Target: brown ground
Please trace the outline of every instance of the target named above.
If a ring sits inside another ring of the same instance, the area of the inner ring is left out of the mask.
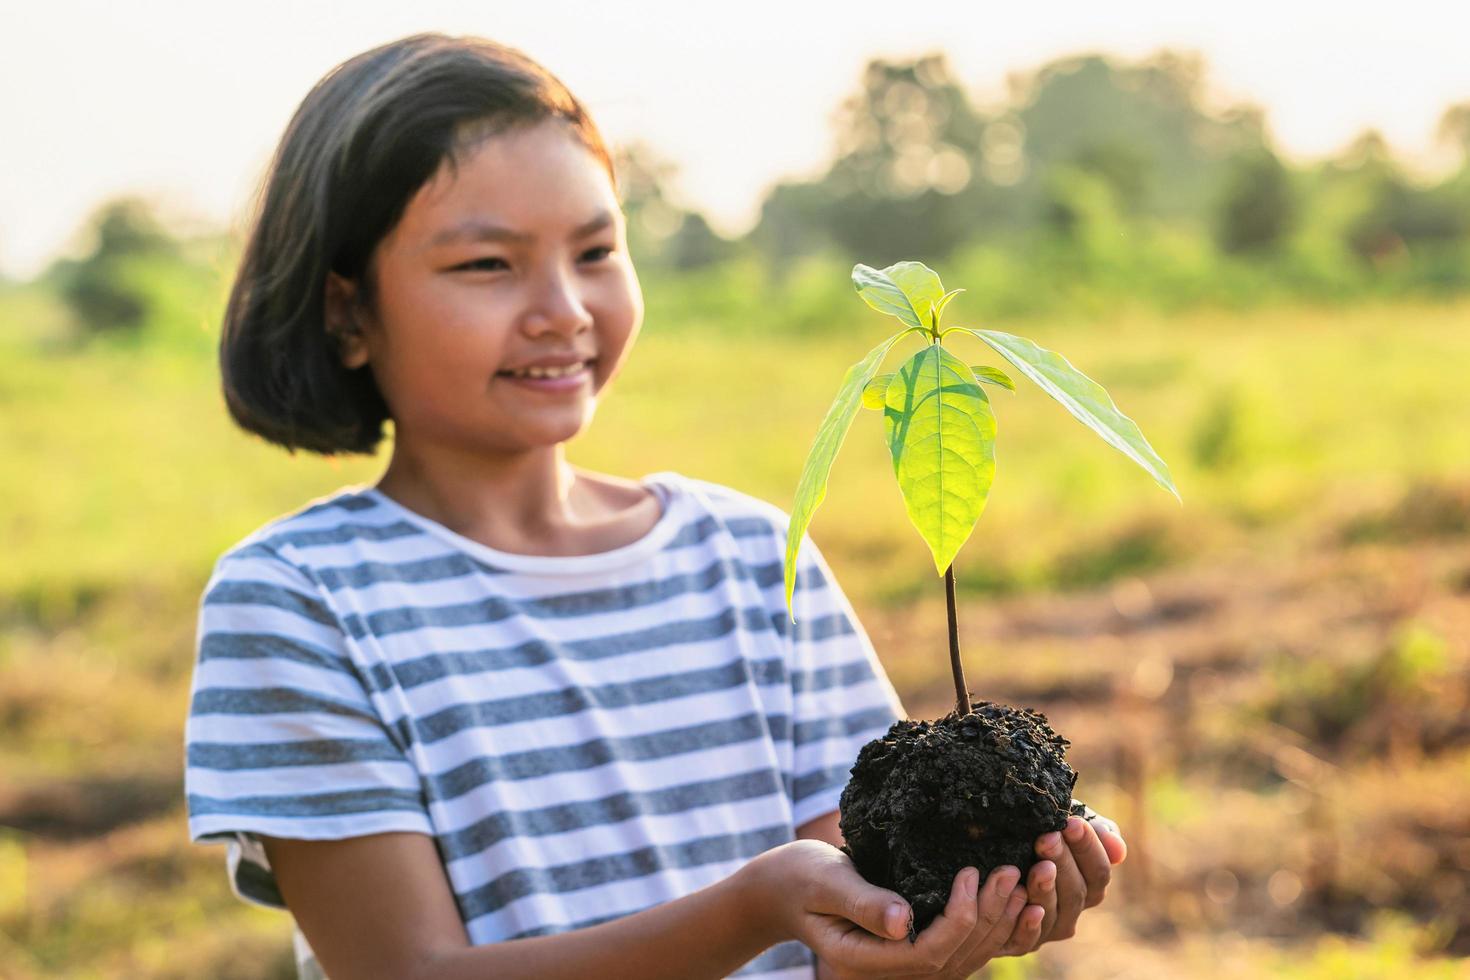
[[[1172,570],[1086,593],[965,600],[960,611],[962,645],[975,696],[1041,709],[1073,744],[1069,759],[1081,774],[1076,793],[1123,825],[1132,853],[1106,906],[1085,916],[1077,939],[1048,948],[1024,968],[1031,977],[1217,976],[1234,960],[1260,970],[1261,956],[1326,937],[1372,935],[1381,910],[1402,911],[1418,952],[1470,955],[1470,535],[1456,532],[1402,544],[1326,542],[1294,552],[1246,553],[1208,567]],[[173,718],[141,771],[103,771],[85,779],[0,783],[0,976],[290,976],[285,917],[242,907],[225,890],[221,851],[187,845]],[[869,631],[914,717],[938,717],[950,708],[943,599],[937,587],[933,598],[866,619]],[[17,733],[43,699],[20,680],[0,694],[0,721]],[[172,709],[182,718],[188,678],[173,678]],[[23,871],[16,873],[16,840],[24,847]]]

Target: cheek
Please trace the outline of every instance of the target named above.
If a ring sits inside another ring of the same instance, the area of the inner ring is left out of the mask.
[[[604,352],[604,369],[609,379],[626,357],[641,327],[644,311],[642,295],[636,279],[630,273],[627,287],[609,300],[604,318],[603,348]]]
[[[458,369],[482,371],[486,363],[496,359],[504,342],[503,332],[496,327],[500,319],[496,309],[472,288],[452,283],[429,283],[416,288],[400,290],[396,296],[384,298],[383,315],[393,346],[392,359],[408,364],[456,373]]]

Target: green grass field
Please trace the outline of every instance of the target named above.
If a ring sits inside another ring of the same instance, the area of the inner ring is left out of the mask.
[[[198,595],[218,553],[263,523],[343,484],[374,481],[386,458],[330,460],[286,454],[232,428],[218,394],[210,315],[220,288],[215,280],[170,289],[164,319],[143,342],[68,343],[61,311],[35,288],[0,292],[0,653],[0,977],[289,977],[286,918],[239,904],[225,887],[222,851],[188,846],[182,804],[182,738]],[[989,635],[987,609],[1011,622],[1058,622],[1125,583],[1149,582],[1160,596],[1171,583],[1235,568],[1279,569],[1328,547],[1387,548],[1431,538],[1455,569],[1470,539],[1470,406],[1470,305],[1390,305],[1336,310],[1276,308],[1252,313],[1120,314],[1098,321],[983,322],[961,295],[947,320],[1016,331],[1060,352],[1106,387],[1171,465],[1183,506],[1036,390],[997,394],[997,475],[990,504],[955,566],[975,652],[1003,649],[1005,630]],[[786,335],[724,320],[717,307],[691,326],[684,293],[649,283],[645,332],[589,432],[570,447],[574,462],[628,477],[666,468],[721,482],[788,507],[810,440],[845,368],[884,335],[889,324],[850,295],[801,315],[835,325]],[[861,614],[911,708],[930,705],[947,683],[945,659],[910,656],[905,638],[938,636],[941,588],[924,545],[908,523],[872,412],[857,418],[811,531]],[[1208,916],[1178,934],[1146,939],[1120,915],[1069,953],[1004,964],[996,976],[1088,976],[1070,957],[1169,948],[1176,975],[1208,976],[1223,947],[1209,936],[1241,928],[1233,973],[1308,978],[1466,975],[1439,957],[1444,922],[1411,903],[1368,928],[1333,931],[1315,917],[1275,931]],[[998,692],[1061,689],[1062,712],[1087,676],[1132,677],[1137,655],[1099,653],[1063,631],[1006,664],[988,661],[979,675]],[[1160,809],[1155,877],[1197,864],[1171,857],[1166,845],[1203,832],[1205,817],[1168,800],[1213,789],[1156,769],[1147,792]],[[1470,739],[1463,731],[1417,758],[1457,766]],[[1465,636],[1450,636],[1442,670],[1464,685]],[[1273,651],[1250,647],[1246,677],[1259,681]],[[973,362],[987,361],[978,341],[958,339],[952,348]],[[1096,798],[1124,800],[1126,786],[1099,782]],[[1445,601],[1461,616],[1468,595],[1454,587]],[[1074,732],[1097,718],[1077,709]]]

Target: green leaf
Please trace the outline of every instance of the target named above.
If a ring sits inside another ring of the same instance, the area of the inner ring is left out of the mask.
[[[930,344],[901,367],[886,392],[885,431],[895,471],[910,519],[929,545],[938,573],[942,575],[971,533],[985,505],[994,476],[995,419],[989,401],[968,367],[938,344]]]
[[[885,404],[885,390],[894,377],[893,373],[887,373],[876,376],[865,385],[862,394],[862,403],[864,407],[875,410],[882,410]]]
[[[1158,484],[1180,499],[1166,465],[1147,441],[1136,424],[1120,411],[1104,389],[1070,364],[1062,355],[1041,347],[1028,339],[1004,332],[960,327],[965,331],[974,335],[1002,354],[1023,374],[1063,405],[1072,415],[1099,434],[1104,440],[1144,468]]]
[[[965,290],[961,288],[957,288],[946,293],[935,305],[934,314],[936,322],[942,317],[945,308],[954,297]]]
[[[971,369],[974,373],[978,381],[989,383],[1015,391],[1016,387],[1013,381],[1003,372],[997,368],[983,365],[971,365]]]
[[[871,350],[864,358],[849,368],[844,377],[838,393],[820,426],[798,482],[788,533],[785,561],[785,582],[788,611],[795,623],[792,601],[796,576],[796,559],[801,541],[815,511],[825,496],[830,470],[858,408],[864,389],[877,371],[882,359],[899,340],[913,331],[907,329],[890,337]]]
[[[882,270],[877,270],[862,264],[855,265],[852,274],[853,283],[861,298],[873,309],[897,317],[908,326],[929,329],[932,322],[932,307],[945,296],[939,276],[922,263],[909,261],[897,263]]]

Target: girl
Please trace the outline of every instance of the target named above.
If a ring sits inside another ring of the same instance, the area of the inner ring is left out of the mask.
[[[518,52],[483,40],[418,35],[357,56],[327,75],[303,101],[275,156],[224,319],[220,359],[227,407],[241,427],[294,451],[372,453],[393,420],[392,457],[376,486],[349,487],[268,524],[222,555],[203,596],[186,747],[190,839],[228,843],[232,886],[243,899],[291,910],[301,975],[337,978],[638,977],[967,975],[995,955],[1018,954],[1071,933],[1081,908],[1099,900],[1122,840],[1081,820],[1038,841],[1041,860],[1023,884],[1015,868],[958,874],[946,912],[911,944],[903,899],[865,883],[838,849],[836,802],[860,745],[883,732],[902,710],[851,608],[814,545],[805,542],[792,628],[781,593],[786,514],[734,490],[664,471],[635,481],[574,469],[563,456],[629,352],[643,314],[608,153],[580,103],[550,74]]]

